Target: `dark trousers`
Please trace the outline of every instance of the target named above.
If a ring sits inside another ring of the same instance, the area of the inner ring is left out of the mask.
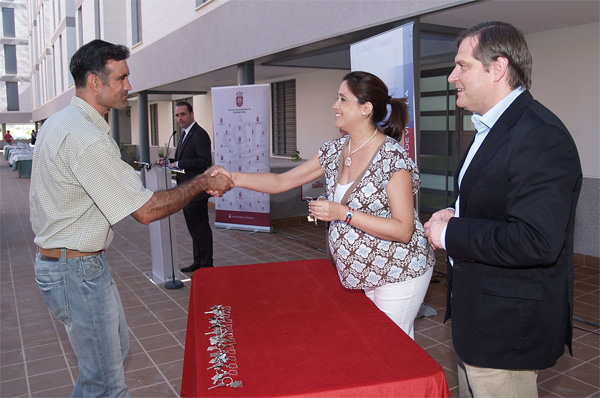
[[[208,198],[201,197],[195,199],[187,206],[183,210],[188,230],[193,240],[193,249],[194,261],[193,266],[202,267],[213,267],[213,242],[212,231],[209,223],[208,210]]]

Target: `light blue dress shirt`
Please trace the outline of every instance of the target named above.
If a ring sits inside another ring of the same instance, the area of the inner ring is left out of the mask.
[[[459,189],[464,175],[480,147],[491,129],[500,117],[519,95],[525,91],[521,86],[514,90],[487,112],[483,115],[474,113],[471,118],[477,131],[464,163],[459,173],[458,181]],[[446,250],[446,226],[443,230],[441,236],[441,243]],[[455,217],[459,217],[460,201],[460,194],[455,204]]]

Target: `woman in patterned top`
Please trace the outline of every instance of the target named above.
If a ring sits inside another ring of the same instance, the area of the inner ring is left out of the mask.
[[[363,289],[368,297],[409,335],[414,338],[414,321],[427,290],[435,262],[433,252],[424,235],[424,230],[414,206],[414,197],[420,185],[419,171],[400,143],[409,117],[406,99],[389,97],[387,86],[375,75],[365,72],[352,72],[344,76],[334,106],[337,127],[346,134],[342,137],[325,143],[314,157],[297,167],[283,174],[265,173],[229,173],[236,186],[266,193],[280,193],[312,181],[325,175],[327,200],[312,201],[309,205],[311,215],[330,224],[328,235],[329,248],[343,286],[352,289]],[[389,105],[391,110],[387,119]]]

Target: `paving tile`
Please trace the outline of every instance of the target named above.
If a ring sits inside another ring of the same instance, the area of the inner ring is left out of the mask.
[[[62,369],[57,371],[49,371],[45,373],[34,375],[28,377],[30,387],[32,393],[39,393],[43,391],[70,386],[74,386],[69,370],[65,369]]]
[[[16,364],[8,365],[4,365],[0,367],[0,372],[2,375],[2,381],[9,381],[13,380],[22,379],[26,377],[25,367],[23,363],[18,363]]]
[[[559,396],[573,398],[595,396],[592,394],[598,394],[598,388],[592,385],[569,376],[565,374],[560,374],[555,377],[541,383],[539,386]]]
[[[29,392],[27,386],[27,379],[23,378],[14,380],[6,381],[0,381],[0,397],[16,397],[27,396]]]
[[[148,366],[150,367],[128,371],[125,374],[126,383],[130,389],[134,389],[167,382],[163,376],[157,368],[153,366]]]
[[[139,388],[130,390],[131,398],[151,398],[155,397],[160,398],[177,397],[181,396],[179,394],[180,387],[177,391],[173,388],[175,387],[168,383],[161,383],[150,386],[146,386]]]

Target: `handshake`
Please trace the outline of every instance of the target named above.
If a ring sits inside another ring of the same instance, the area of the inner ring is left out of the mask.
[[[221,166],[213,166],[206,171],[201,175],[197,177],[202,179],[205,184],[205,192],[213,196],[218,197],[235,187],[231,173]]]

